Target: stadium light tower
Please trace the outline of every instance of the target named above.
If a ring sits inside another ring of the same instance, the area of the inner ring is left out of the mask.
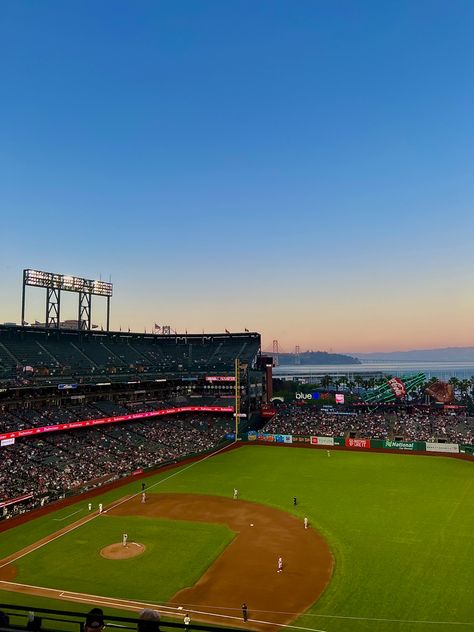
[[[61,292],[66,291],[78,294],[78,329],[90,330],[92,325],[91,320],[92,296],[101,296],[107,298],[107,309],[106,330],[109,331],[110,325],[110,302],[113,292],[113,284],[99,280],[91,280],[73,276],[52,273],[29,269],[23,269],[21,324],[25,325],[25,313],[26,291],[27,286],[46,288],[46,311],[45,328],[60,328],[60,320]]]

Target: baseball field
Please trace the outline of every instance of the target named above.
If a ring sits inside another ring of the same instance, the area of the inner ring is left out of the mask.
[[[241,626],[240,607],[245,600],[249,610],[249,629],[275,630],[289,625],[298,629],[334,632],[399,632],[437,630],[474,630],[474,471],[471,462],[442,457],[334,451],[328,456],[326,450],[246,446],[146,478],[147,502],[141,503],[141,480],[117,488],[93,499],[93,512],[83,500],[0,533],[0,602],[85,610],[88,603],[102,606],[105,612],[127,615],[146,606],[156,606],[165,617],[182,617],[183,610],[190,611],[192,619]],[[277,559],[282,556],[283,572],[277,573]],[[104,514],[97,514],[98,502],[104,503]],[[122,546],[122,534],[128,534],[127,547]],[[232,498],[233,488],[238,488],[238,500]],[[304,529],[303,518],[309,519],[309,529]]]

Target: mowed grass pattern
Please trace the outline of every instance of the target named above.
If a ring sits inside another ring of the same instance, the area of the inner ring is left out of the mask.
[[[208,459],[172,476],[168,472],[150,477],[148,485],[163,481],[153,491],[215,494],[231,496],[233,487],[238,487],[240,497],[280,508],[301,517],[308,516],[312,525],[323,533],[331,545],[336,561],[334,577],[322,599],[297,622],[305,627],[333,632],[406,632],[416,630],[474,629],[474,471],[471,463],[442,457],[424,457],[375,453],[332,452],[330,457],[322,450],[248,446]],[[51,518],[68,516],[75,508],[69,507],[0,536],[0,555],[5,555],[69,522],[54,522]],[[104,502],[110,502],[138,489],[137,482],[104,495]],[[76,589],[91,592],[92,578],[86,578],[75,583]],[[445,624],[424,624],[413,621],[452,622],[469,624],[462,627]],[[114,576],[111,574],[108,594],[113,595]],[[175,564],[177,574],[186,574],[186,563],[179,569]],[[294,494],[298,499],[297,508],[291,504]],[[251,589],[249,585],[249,605],[251,609]],[[22,566],[22,577],[29,575]],[[74,533],[80,538],[82,527]],[[97,528],[100,519],[91,522]],[[137,584],[136,575],[130,585]],[[8,602],[8,593],[2,596]],[[84,509],[84,501],[78,507]]]

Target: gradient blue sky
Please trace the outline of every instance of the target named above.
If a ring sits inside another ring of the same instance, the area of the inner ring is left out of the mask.
[[[112,324],[141,331],[155,323],[169,323],[179,331],[259,330],[267,347],[275,337],[285,350],[313,348],[356,351],[473,344],[474,121],[474,4],[471,0],[423,1],[304,0],[270,1],[35,1],[3,0],[0,7],[0,207],[2,234],[0,253],[0,321],[19,321],[21,270],[28,267],[114,281]],[[44,320],[40,290],[31,291],[26,320]],[[66,300],[64,317],[75,318],[74,303]],[[104,311],[98,301],[94,321],[103,323]]]

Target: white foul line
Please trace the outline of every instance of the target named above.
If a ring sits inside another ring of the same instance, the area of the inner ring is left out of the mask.
[[[68,518],[73,516],[82,511],[82,509],[80,509],[64,517],[60,518],[55,518],[52,520],[57,521],[62,521],[67,519]]]
[[[140,610],[144,607],[156,606],[156,604],[151,604],[144,602],[138,602],[134,600],[130,600],[110,597],[104,597],[68,591],[63,591],[59,593],[59,597],[68,600],[84,601],[84,598],[93,597],[94,603],[111,607],[120,608],[120,604],[127,604],[124,607]],[[266,625],[303,630],[311,632],[327,632],[324,630],[298,626],[254,619],[247,619],[250,622]],[[225,615],[198,610],[194,610],[188,609],[187,612],[197,615],[204,615],[204,616],[242,621],[242,616]],[[183,610],[178,606],[169,606],[161,603],[160,608],[174,611]],[[13,582],[0,582],[1,583],[10,584],[27,587],[41,589],[40,587],[35,587],[22,584],[16,584]],[[57,592],[57,589],[44,589]],[[170,616],[175,613],[164,613]]]
[[[46,541],[17,556],[12,558],[0,565],[0,569],[15,562],[20,559],[80,527],[101,515],[102,514],[97,511],[76,525],[72,525],[70,529],[66,529],[61,533],[55,536],[51,537]],[[218,450],[207,455],[203,458],[195,461],[182,469],[180,468],[172,474],[164,478],[149,486],[149,489],[161,484],[181,473],[202,462],[228,448],[227,445]],[[142,492],[141,491],[124,498],[116,503],[108,507],[107,511],[111,510],[132,499],[138,496],[141,496]]]

